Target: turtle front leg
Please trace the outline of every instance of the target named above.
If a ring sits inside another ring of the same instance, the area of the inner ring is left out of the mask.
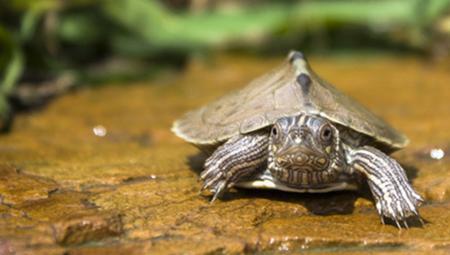
[[[218,147],[206,161],[204,166],[204,170],[200,176],[204,183],[202,190],[208,189],[215,194],[214,195],[211,201],[212,202],[223,194],[227,189],[232,187],[236,183],[243,179],[263,170],[265,168],[268,155],[268,147],[269,139],[268,134],[262,133],[254,133],[256,134],[240,135],[232,138],[222,145]]]
[[[416,216],[421,220],[417,208],[423,200],[419,194],[417,194],[409,183],[405,172],[401,166],[393,159],[382,152],[370,146],[366,146],[359,149],[350,150],[349,157],[351,168],[361,173],[367,177],[368,183],[375,200],[377,210],[384,225],[383,217],[391,218],[401,229],[399,222],[403,221],[406,227],[408,227],[406,220],[409,216]]]

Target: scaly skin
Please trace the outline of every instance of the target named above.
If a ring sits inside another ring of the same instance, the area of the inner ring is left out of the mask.
[[[420,219],[417,207],[423,200],[413,189],[409,183],[406,175],[403,169],[396,161],[380,151],[370,146],[364,146],[363,148],[350,151],[349,154],[351,168],[363,174],[367,179],[370,188],[376,203],[376,208],[384,224],[383,216],[393,220],[400,229],[401,227],[399,222],[403,221],[404,225],[409,228],[405,219],[410,216],[416,216]]]
[[[201,174],[201,179],[205,180],[202,190],[210,188],[214,195],[211,201],[212,202],[222,195],[225,191],[239,181],[250,176],[255,173],[263,170],[266,166],[269,139],[267,134],[263,132],[261,132],[248,135],[243,135],[237,136],[229,140],[214,151],[212,155],[205,161],[205,169]]]
[[[421,220],[417,208],[423,200],[412,188],[402,167],[393,159],[374,147],[368,146],[354,148],[342,141],[337,128],[329,121],[321,117],[313,115],[301,115],[297,116],[281,118],[273,125],[270,135],[262,131],[236,136],[217,148],[211,156],[205,161],[205,168],[200,177],[204,182],[203,189],[210,189],[214,194],[212,201],[221,196],[225,191],[241,181],[247,180],[256,174],[263,172],[266,168],[270,170],[271,175],[280,182],[292,188],[319,188],[325,184],[333,183],[343,174],[353,176],[357,173],[365,176],[374,198],[377,210],[384,224],[383,217],[390,218],[401,228],[400,221],[408,228],[406,220],[409,216],[414,216]]]

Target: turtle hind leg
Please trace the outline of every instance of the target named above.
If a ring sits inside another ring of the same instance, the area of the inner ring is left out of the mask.
[[[397,227],[401,228],[399,222],[403,222],[406,228],[408,227],[406,219],[411,216],[416,216],[422,222],[417,208],[423,200],[420,195],[416,193],[408,181],[406,174],[401,166],[396,161],[377,149],[369,146],[366,146],[359,149],[355,149],[350,152],[350,164],[352,169],[363,174],[367,179],[370,188],[376,203],[376,208],[383,222],[383,217],[391,218],[396,223]]]
[[[200,176],[204,183],[202,190],[208,189],[215,194],[214,195],[211,201],[212,202],[223,194],[227,189],[232,187],[236,183],[264,169],[265,168],[268,156],[268,147],[269,139],[268,134],[260,132],[258,133],[243,135],[239,135],[232,138],[222,145],[218,147],[206,161],[202,172]]]

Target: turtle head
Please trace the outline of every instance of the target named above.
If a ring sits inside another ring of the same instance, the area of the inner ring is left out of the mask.
[[[271,172],[277,177],[284,176],[290,176],[288,175],[296,171],[298,176],[303,173],[313,173],[326,172],[331,173],[342,159],[341,154],[341,148],[338,129],[329,121],[321,116],[302,114],[297,116],[280,118],[272,127],[270,137],[268,166]]]

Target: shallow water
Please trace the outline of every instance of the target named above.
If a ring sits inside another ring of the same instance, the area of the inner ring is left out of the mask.
[[[261,59],[239,56],[221,56],[206,61],[194,60],[180,76],[169,74],[156,81],[80,90],[57,99],[41,111],[19,116],[11,133],[0,137],[0,254],[9,252],[41,254],[80,254],[104,252],[109,254],[176,253],[226,253],[259,252],[263,254],[309,252],[364,253],[368,251],[401,253],[424,252],[446,253],[450,251],[450,158],[450,66],[422,61],[417,59],[382,56],[342,58],[310,58],[311,65],[321,76],[364,104],[407,135],[412,142],[409,146],[393,155],[406,168],[414,187],[427,199],[420,211],[427,223],[423,226],[400,231],[392,225],[382,226],[367,193],[340,192],[319,195],[293,194],[281,192],[240,190],[227,195],[225,199],[210,205],[206,196],[199,195],[198,171],[204,159],[197,149],[170,133],[171,122],[187,110],[201,105],[245,83],[279,63],[281,59]]]

